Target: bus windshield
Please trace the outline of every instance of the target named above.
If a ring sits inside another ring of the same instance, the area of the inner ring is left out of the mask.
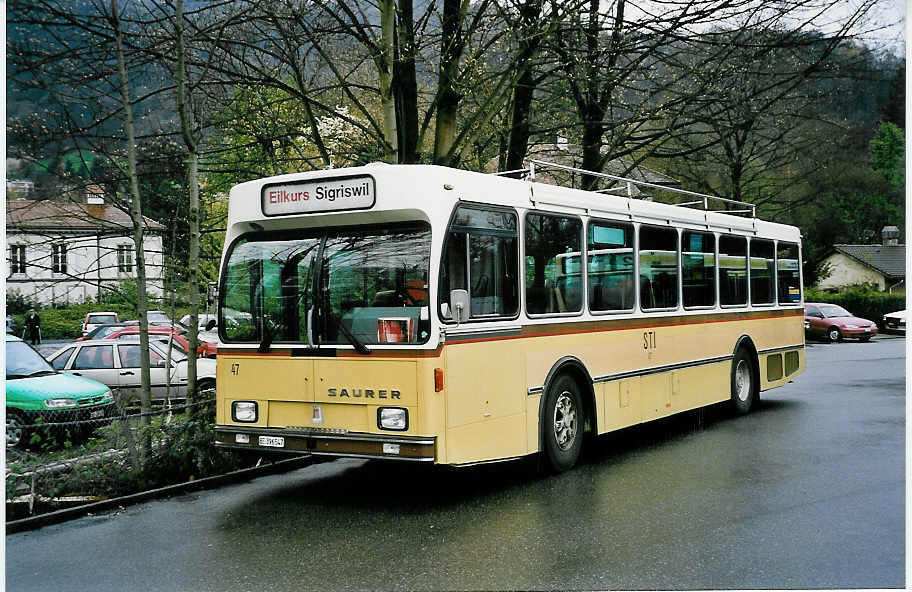
[[[242,238],[233,245],[226,258],[219,323],[224,341],[248,343],[345,344],[386,344],[392,343],[417,344],[426,342],[429,336],[428,282],[431,232],[426,223],[393,226],[322,229],[276,233],[256,233]]]

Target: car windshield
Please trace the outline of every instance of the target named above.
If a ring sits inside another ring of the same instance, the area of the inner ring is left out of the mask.
[[[228,342],[278,342],[326,344],[424,343],[429,337],[428,280],[431,231],[427,224],[402,225],[352,229],[341,228],[280,234],[261,233],[240,240],[233,245],[226,259],[223,298],[218,324]],[[315,298],[314,289],[317,281],[320,288]]]
[[[98,339],[103,338],[121,329],[123,327],[116,325],[103,325],[90,332],[87,337],[94,339]]]
[[[6,341],[6,380],[57,373],[53,367],[35,350],[23,341]]]
[[[113,323],[117,322],[117,318],[113,315],[90,314],[88,319],[88,323],[93,324],[102,324]]]
[[[848,317],[853,316],[843,308],[837,305],[821,305],[819,308],[825,317],[829,318],[838,317]]]

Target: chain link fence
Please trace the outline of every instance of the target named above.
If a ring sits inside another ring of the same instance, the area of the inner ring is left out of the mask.
[[[216,450],[214,446],[215,388],[200,391],[193,400],[175,399],[154,401],[150,411],[141,413],[136,399],[124,400],[115,394],[115,401],[89,404],[67,409],[52,409],[30,412],[7,409],[7,438],[6,475],[7,521],[231,471],[243,466],[243,459],[232,453]]]

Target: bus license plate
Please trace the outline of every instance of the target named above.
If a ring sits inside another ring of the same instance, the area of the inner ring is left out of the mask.
[[[260,446],[272,447],[283,448],[285,443],[284,437],[267,436],[259,436],[258,441]]]

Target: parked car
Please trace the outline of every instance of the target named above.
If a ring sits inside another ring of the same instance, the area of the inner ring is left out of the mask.
[[[109,422],[115,412],[112,391],[107,385],[89,378],[60,373],[32,347],[16,336],[6,334],[6,448],[22,447],[29,442],[31,428],[24,427],[40,423],[57,423],[87,420],[95,420],[86,427],[74,428],[78,435],[90,432],[94,428]],[[61,431],[63,427],[47,428]]]
[[[177,325],[173,328],[161,326],[149,326],[150,340],[153,336],[164,337],[166,343],[168,334],[174,335],[174,341],[185,355],[189,349],[189,340],[184,329]],[[123,327],[103,337],[106,339],[130,339],[139,337],[139,326]],[[197,349],[196,357],[203,357],[214,358],[218,347],[213,343],[208,343],[200,340]]]
[[[18,329],[19,327],[17,322],[12,315],[6,315],[6,333],[14,335],[18,333]]]
[[[211,331],[217,328],[217,315],[215,314],[202,313],[198,315],[198,332]],[[180,324],[189,329],[190,314],[186,314],[179,320]]]
[[[902,310],[884,315],[883,320],[884,331],[899,332],[905,333],[906,327],[906,310]]]
[[[117,312],[91,312],[87,314],[82,327],[82,335],[86,335],[99,325],[119,323],[119,318]]]
[[[134,326],[138,326],[138,321],[125,321],[116,323],[101,325],[97,326],[86,334],[76,339],[76,341],[83,341],[93,339],[100,339],[124,327]]]
[[[156,310],[151,311],[147,311],[147,319],[149,324],[160,325],[173,325],[175,324],[169,316],[163,311]]]
[[[60,349],[49,358],[51,365],[57,370],[78,376],[85,376],[101,382],[116,390],[121,401],[138,400],[141,388],[140,370],[140,346],[138,342],[103,339],[72,343]],[[152,399],[160,401],[169,396],[172,400],[185,398],[187,387],[187,356],[176,350],[171,353],[171,368],[167,368],[166,351],[154,342],[149,345]],[[216,360],[204,358],[197,360],[197,378],[200,389],[214,388],[216,377]],[[167,383],[170,376],[170,393]]]
[[[876,336],[878,331],[875,323],[869,320],[853,316],[850,312],[835,304],[819,303],[805,303],[805,330],[807,334],[824,338],[832,342],[838,341],[847,338],[856,338],[862,341],[867,341]]]

